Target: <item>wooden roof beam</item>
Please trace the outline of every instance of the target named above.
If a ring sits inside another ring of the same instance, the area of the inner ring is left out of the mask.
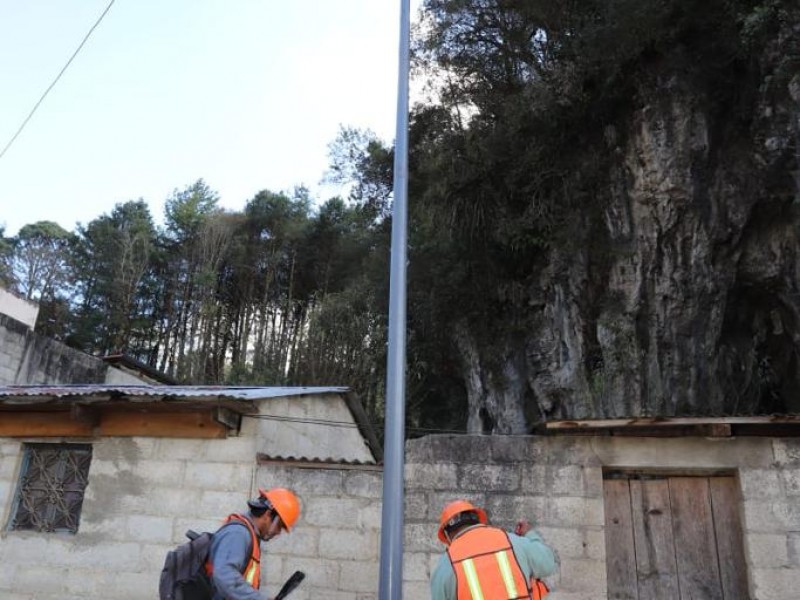
[[[135,436],[154,437],[214,439],[227,437],[231,423],[236,420],[229,414],[224,425],[215,410],[163,412],[120,410],[88,410],[84,407],[59,411],[0,411],[0,437],[103,437],[112,436],[131,437]]]
[[[800,425],[800,415],[773,415],[769,416],[717,417],[641,417],[614,419],[580,420],[566,420],[552,421],[545,423],[545,427],[548,431],[571,430],[581,429],[592,430],[645,427],[649,428],[660,427],[694,426],[703,425],[711,426],[722,425],[734,426],[739,425],[760,425],[793,424]]]

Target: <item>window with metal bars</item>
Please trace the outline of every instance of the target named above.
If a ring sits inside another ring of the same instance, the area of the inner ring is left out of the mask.
[[[77,532],[92,455],[92,445],[78,444],[25,444],[23,462],[13,508],[8,526],[8,530],[30,530],[42,532]]]

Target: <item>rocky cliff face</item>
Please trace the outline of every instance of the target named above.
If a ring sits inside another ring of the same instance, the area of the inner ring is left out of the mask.
[[[676,47],[674,56],[653,65],[649,76],[641,80],[631,112],[606,128],[603,147],[589,150],[606,154],[610,165],[607,189],[596,190],[603,217],[575,216],[581,233],[572,249],[555,251],[530,292],[529,316],[533,324],[524,340],[508,343],[502,373],[487,373],[465,333],[457,335],[465,368],[470,410],[469,431],[523,433],[535,419],[657,415],[714,415],[800,411],[800,299],[798,213],[800,197],[800,15],[796,14],[777,31],[766,52],[723,91],[714,83],[698,84],[691,57]],[[722,110],[716,92],[729,94]]]

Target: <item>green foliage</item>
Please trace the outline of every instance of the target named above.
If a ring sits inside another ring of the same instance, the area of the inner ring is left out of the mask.
[[[39,310],[35,327],[37,334],[60,341],[67,341],[70,334],[73,318],[71,311],[71,307],[68,298],[56,297],[50,299],[46,299],[39,302]]]
[[[15,285],[12,268],[12,261],[14,249],[13,244],[13,239],[5,237],[5,228],[0,225],[0,286],[10,289],[15,289]]]
[[[200,179],[193,184],[180,191],[174,190],[172,197],[165,202],[165,217],[167,230],[177,240],[187,239],[197,234],[205,218],[218,210],[217,205],[219,197],[201,178]]]
[[[78,238],[73,255],[76,267],[76,283],[79,299],[77,314],[69,339],[72,344],[91,352],[103,353],[116,352],[147,344],[150,323],[139,315],[150,289],[146,282],[151,275],[157,235],[147,204],[141,199],[116,205],[110,214],[103,215],[78,228]]]
[[[13,253],[11,260],[11,273],[17,290],[27,299],[44,300],[54,299],[61,288],[66,285],[69,279],[70,260],[69,249],[73,239],[71,234],[52,221],[40,221],[22,227],[16,236],[12,239]]]
[[[430,405],[458,411],[458,401],[443,382],[461,377],[457,367],[439,368],[456,352],[449,338],[455,325],[465,319],[480,348],[484,365],[502,366],[493,360],[509,345],[519,344],[537,311],[531,309],[542,270],[555,254],[582,253],[589,267],[590,286],[602,286],[609,251],[602,218],[612,185],[609,180],[615,147],[623,146],[626,119],[644,103],[658,102],[665,81],[675,74],[706,102],[709,115],[736,123],[749,117],[748,87],[740,85],[768,35],[774,28],[788,2],[735,0],[595,0],[555,2],[540,0],[427,0],[424,7],[427,17],[413,51],[420,72],[435,74],[441,104],[415,108],[411,129],[411,232],[409,311],[412,340],[428,348],[420,351],[420,380],[429,383],[429,407],[413,409],[431,414]],[[437,379],[431,375],[433,369],[449,374]]]
[[[393,182],[393,150],[385,146],[372,131],[353,128],[341,127],[336,139],[329,146],[330,166],[325,178],[329,182],[344,185],[350,185],[350,199],[369,213],[374,220],[378,221],[388,216]]]

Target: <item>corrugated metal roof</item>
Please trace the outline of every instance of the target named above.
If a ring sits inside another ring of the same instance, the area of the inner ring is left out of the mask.
[[[367,468],[372,470],[379,469],[383,470],[383,462],[371,461],[350,460],[332,457],[326,458],[295,456],[271,455],[260,453],[256,456],[259,464],[280,463],[288,466],[309,467],[316,467],[328,465],[334,467]]]
[[[191,407],[209,405],[228,408],[242,414],[254,414],[259,411],[254,401],[314,395],[319,396],[338,394],[343,395],[346,404],[360,432],[375,457],[382,456],[382,451],[376,435],[359,401],[346,386],[303,386],[281,387],[231,386],[120,385],[89,384],[64,384],[60,385],[22,385],[0,386],[0,410],[11,411],[28,410],[35,405],[35,410],[63,410],[64,405],[81,404],[99,405],[118,402],[149,404],[181,405]]]
[[[256,387],[210,386],[134,385],[103,385],[81,384],[79,385],[50,385],[0,386],[0,403],[28,403],[45,402],[57,398],[102,396],[138,398],[150,402],[166,398],[201,400],[213,400],[224,399],[252,401],[291,396],[308,395],[319,395],[349,392],[349,387]]]
[[[181,383],[176,379],[135,358],[125,354],[114,354],[101,357],[101,360],[121,370],[130,370],[140,373],[159,384],[172,385],[178,385]]]

